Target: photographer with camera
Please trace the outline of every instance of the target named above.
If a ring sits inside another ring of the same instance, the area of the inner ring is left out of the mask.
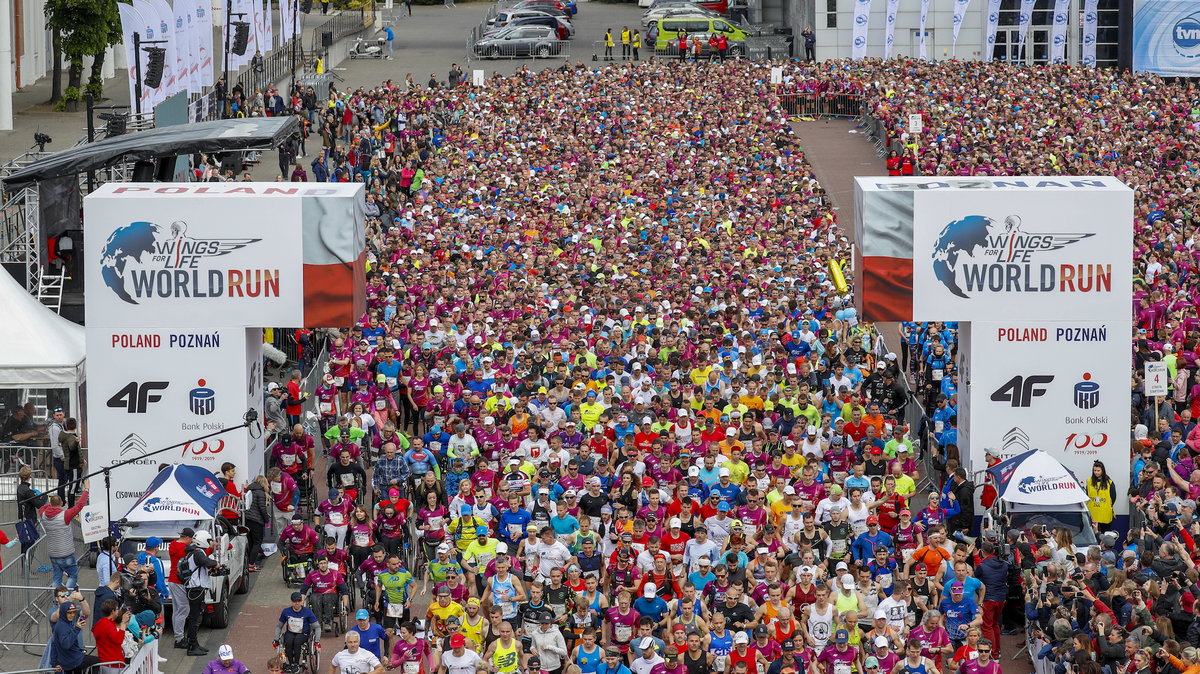
[[[183,556],[176,565],[176,571],[181,583],[185,586],[188,605],[188,615],[185,627],[185,642],[188,656],[198,656],[207,655],[209,651],[198,643],[198,628],[203,617],[206,598],[212,577],[229,574],[229,570],[210,557],[212,545],[211,534],[207,531],[200,531],[195,533]]]
[[[151,582],[151,567],[138,564],[135,555],[131,553],[127,555],[123,581],[127,588],[123,595],[123,604],[131,608],[139,625],[146,626],[154,625],[163,608],[160,594]]]

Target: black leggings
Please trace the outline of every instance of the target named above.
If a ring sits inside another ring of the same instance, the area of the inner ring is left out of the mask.
[[[382,545],[389,556],[393,554],[400,555],[403,545],[403,537],[401,536],[394,537],[380,536],[379,543]]]
[[[289,664],[297,665],[300,664],[301,651],[304,645],[309,640],[309,635],[302,632],[296,633],[288,631],[284,631],[282,638],[282,643],[284,647],[284,654],[286,659]]]

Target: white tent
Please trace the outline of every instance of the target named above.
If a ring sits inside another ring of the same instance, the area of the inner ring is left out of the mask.
[[[994,479],[997,486],[999,498],[1010,503],[1050,506],[1069,505],[1084,503],[1087,497],[1075,475],[1049,454],[1039,449],[1034,449],[993,465],[987,471]]]
[[[68,389],[70,393],[70,410],[72,415],[81,417],[80,388],[84,379],[85,340],[84,328],[58,315],[30,294],[9,274],[0,269],[0,307],[4,308],[0,322],[0,343],[5,347],[0,352],[0,388],[39,389]]]

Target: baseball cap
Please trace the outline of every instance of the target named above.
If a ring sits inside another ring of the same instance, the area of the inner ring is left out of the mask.
[[[706,556],[699,558],[698,562],[700,566],[711,566],[711,560]]]
[[[369,620],[370,615],[367,609],[359,609],[356,614],[356,620]]]
[[[280,387],[278,383],[276,382],[270,382],[267,387],[267,391],[274,391],[279,389]]]
[[[800,567],[799,572],[800,575],[814,575],[814,571],[813,567],[809,566]]]
[[[846,562],[842,561],[839,561],[834,569],[838,571],[848,570],[848,566]]]
[[[160,547],[162,544],[162,540],[156,536],[152,536],[146,540],[146,549],[152,549]]]
[[[461,633],[456,633],[451,636],[449,642],[451,648],[462,648],[465,644],[465,636]]]
[[[749,643],[749,638],[745,631],[738,631],[734,636],[733,642],[736,644],[745,644]]]
[[[795,488],[791,485],[787,485],[784,489],[784,494],[788,495],[792,495],[796,494]]]
[[[728,428],[725,433],[727,437],[732,437],[736,435],[736,430],[732,428]]]
[[[303,600],[303,595],[299,592],[294,592],[290,595],[290,599],[292,602],[301,601]]]
[[[964,592],[964,584],[960,582],[951,583],[950,590],[952,594],[956,593],[960,594]]]
[[[233,658],[233,650],[231,646],[227,644],[224,644],[219,647],[218,651],[218,655],[221,660],[227,660]]]
[[[835,632],[834,643],[847,643],[849,638],[848,631],[844,629],[840,629]]]
[[[718,512],[729,512],[730,507],[728,502],[722,501],[718,506]]]
[[[643,594],[646,598],[650,598],[654,597],[657,591],[657,587],[655,583],[649,581],[644,587]]]
[[[855,585],[854,578],[848,573],[841,576],[840,581],[843,588],[848,589],[853,589]]]
[[[691,477],[699,476],[700,470],[698,466],[692,466],[688,468],[688,476]]]
[[[874,641],[874,645],[878,648],[887,647],[889,644],[888,638],[884,636],[880,635],[875,637]]]
[[[488,526],[481,526],[476,526],[476,536],[486,536],[489,532]]]
[[[878,660],[873,656],[869,656],[864,661],[864,668],[878,668],[879,666]]]
[[[786,639],[781,642],[781,648],[786,651],[791,650],[795,650],[796,645],[794,639]]]
[[[722,466],[718,471],[718,475],[721,477],[727,477],[731,475],[729,468]]]
[[[878,516],[872,515],[867,517],[866,522],[867,525],[878,525],[879,521]]]
[[[674,517],[669,520],[669,528],[677,528],[681,527],[682,523],[680,518]]]
[[[642,639],[638,647],[643,650],[652,649],[654,648],[654,638],[646,636]]]
[[[193,537],[195,533],[193,529],[189,527],[184,527],[186,528],[181,529],[179,533],[179,537]]]
[[[815,435],[817,432],[817,427],[814,425],[808,425],[806,429],[806,433],[809,435]]]
[[[496,553],[499,554],[508,554],[508,547],[505,542],[501,542],[497,544]]]

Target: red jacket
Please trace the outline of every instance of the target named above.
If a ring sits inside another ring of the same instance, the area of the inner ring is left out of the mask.
[[[123,653],[122,646],[124,639],[124,630],[120,629],[110,618],[102,618],[95,623],[92,630],[97,648],[96,654],[102,663],[115,662],[121,662],[125,660]]]

